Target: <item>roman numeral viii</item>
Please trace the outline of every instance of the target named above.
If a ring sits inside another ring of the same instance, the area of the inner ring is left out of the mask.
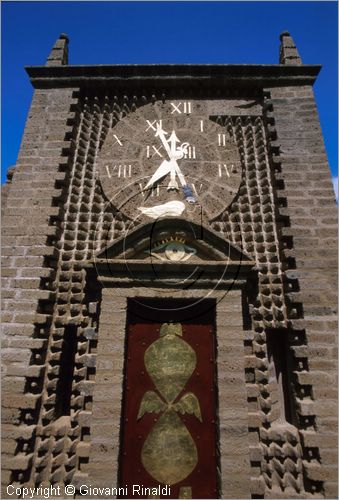
[[[114,165],[112,166],[106,165],[106,171],[109,178],[131,178],[132,174],[132,165],[130,164],[117,164],[119,165]]]

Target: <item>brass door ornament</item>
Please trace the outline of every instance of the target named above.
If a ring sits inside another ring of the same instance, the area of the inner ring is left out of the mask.
[[[187,477],[194,469],[198,462],[197,448],[191,435],[177,413],[194,415],[202,423],[202,418],[198,398],[191,392],[187,392],[176,403],[174,402],[187,383],[193,372],[197,363],[196,353],[189,344],[182,339],[182,326],[178,323],[164,323],[160,329],[160,338],[153,342],[145,352],[144,361],[147,372],[152,380],[162,399],[153,391],[147,391],[142,399],[137,417],[138,421],[146,413],[163,413],[145,440],[141,454],[141,461],[147,472],[160,483],[171,485],[178,483]]]

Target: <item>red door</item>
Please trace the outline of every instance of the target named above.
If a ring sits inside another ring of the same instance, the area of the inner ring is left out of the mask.
[[[170,484],[170,494],[160,498],[217,498],[217,462],[216,417],[214,307],[201,315],[201,306],[198,318],[194,313],[185,318],[180,310],[155,313],[150,309],[141,315],[130,312],[127,328],[127,356],[126,360],[121,452],[120,457],[120,485],[127,488],[129,498],[140,498],[140,493],[133,495],[133,485],[141,485],[145,487],[162,487],[166,484]],[[153,316],[154,322],[147,318]]]

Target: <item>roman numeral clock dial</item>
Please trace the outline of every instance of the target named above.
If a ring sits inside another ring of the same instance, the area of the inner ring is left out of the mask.
[[[241,181],[242,169],[238,149],[224,127],[214,122],[209,116],[204,101],[158,101],[139,108],[122,119],[110,130],[98,158],[97,167],[102,188],[109,202],[117,209],[132,219],[141,218],[154,219],[167,216],[179,216],[189,218],[206,218],[210,220],[218,216],[229,205],[236,195]]]

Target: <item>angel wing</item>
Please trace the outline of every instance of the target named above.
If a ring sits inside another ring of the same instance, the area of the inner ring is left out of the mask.
[[[137,417],[137,421],[146,413],[159,413],[165,410],[167,406],[159,397],[154,391],[147,391],[144,395],[140,404],[139,411]]]
[[[171,171],[172,165],[170,161],[164,160],[156,171],[146,185],[144,189],[145,190],[152,186],[159,180],[164,177]]]
[[[175,405],[173,405],[175,410],[179,413],[184,414],[186,413],[195,415],[201,423],[202,422],[202,418],[201,414],[200,407],[197,397],[191,392],[187,392]]]

